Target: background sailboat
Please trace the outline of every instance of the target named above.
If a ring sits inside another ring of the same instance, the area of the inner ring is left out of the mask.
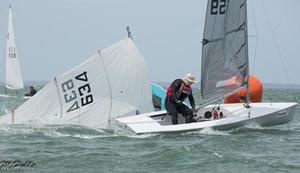
[[[9,7],[9,11],[8,26],[8,31],[6,39],[6,55],[5,80],[5,92],[6,94],[6,89],[13,90],[17,90],[22,89],[25,87],[24,86],[21,69],[20,67],[19,60],[16,47],[14,34],[13,29],[12,13],[12,9],[10,5]]]

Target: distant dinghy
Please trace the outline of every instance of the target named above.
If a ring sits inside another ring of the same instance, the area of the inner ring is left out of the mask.
[[[30,99],[15,110],[4,116],[0,116],[0,124],[26,124],[30,123],[45,124],[64,124],[79,125],[97,128],[109,128],[111,122],[116,118],[128,115],[144,113],[153,111],[152,98],[150,84],[150,79],[148,69],[140,52],[131,38],[126,38],[108,48],[100,50],[84,62],[61,75],[57,76]]]
[[[6,39],[6,69],[5,67],[6,74],[5,85],[5,89],[16,90],[22,89],[24,88],[23,77],[22,79],[22,74],[19,62],[19,58],[17,52],[15,41],[14,33],[13,30],[12,11],[11,6],[9,6],[9,10],[8,27],[8,31]]]

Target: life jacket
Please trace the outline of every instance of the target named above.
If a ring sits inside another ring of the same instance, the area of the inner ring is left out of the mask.
[[[176,98],[180,100],[183,100],[191,94],[191,87],[184,84],[184,82],[182,82],[182,83],[179,90],[176,92]]]
[[[167,91],[167,95],[168,97],[172,95],[172,87],[170,85]]]
[[[180,89],[182,92],[183,93],[188,94],[186,95],[190,95],[191,91],[191,87],[187,85],[183,84],[185,83],[183,82]]]
[[[190,86],[185,85],[182,79],[176,79],[169,87],[167,90],[167,95],[166,99],[168,103],[170,101],[174,103],[175,99],[176,100],[184,101],[192,92],[192,90]]]

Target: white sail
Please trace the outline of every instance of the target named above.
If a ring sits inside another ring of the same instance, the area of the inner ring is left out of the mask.
[[[13,29],[12,16],[12,11],[10,6],[9,11],[8,30],[7,36],[6,55],[6,88],[14,90],[20,89],[24,88],[23,80],[21,70],[19,63],[17,51],[15,43],[15,41]]]
[[[57,77],[49,83],[29,100],[19,107],[14,112],[0,118],[0,123],[28,123],[51,124],[65,124],[82,125],[100,128],[105,128],[109,126],[109,122],[117,117],[128,115],[150,112],[154,110],[152,103],[152,97],[150,85],[150,79],[147,67],[138,49],[134,43],[129,37],[108,48],[102,50],[97,53],[78,66]]]
[[[208,99],[221,97],[246,85],[246,79],[248,75],[248,53],[247,30],[247,6],[246,0],[208,0],[207,10],[202,47],[201,83],[201,94],[204,99]]]

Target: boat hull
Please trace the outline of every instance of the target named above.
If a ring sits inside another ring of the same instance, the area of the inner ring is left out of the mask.
[[[216,119],[203,119],[199,122],[197,122],[186,124],[185,121],[185,117],[179,116],[179,125],[171,125],[171,117],[164,111],[156,112],[134,116],[123,117],[116,120],[118,124],[126,128],[130,133],[141,134],[146,133],[169,132],[175,132],[184,131],[197,130],[205,128],[211,128],[219,130],[225,130],[238,127],[247,124],[255,123],[261,126],[271,126],[283,124],[290,122],[293,118],[297,103],[251,103],[250,108],[246,108],[243,104],[226,104],[220,105],[221,110],[224,114],[224,118]],[[214,105],[210,105],[198,111],[197,116],[200,117],[207,111],[211,111]]]

